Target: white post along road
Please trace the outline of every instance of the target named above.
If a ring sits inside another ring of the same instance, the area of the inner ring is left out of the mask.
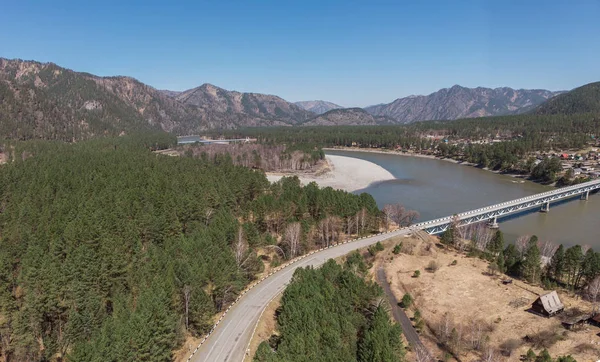
[[[311,266],[316,267],[325,263],[328,259],[340,257],[354,250],[397,236],[409,234],[417,229],[409,228],[378,234],[373,236],[356,239],[319,250],[311,252],[292,261],[279,270],[251,286],[224,314],[210,334],[188,359],[188,361],[201,362],[222,362],[231,361],[240,362],[244,360],[246,351],[255,327],[263,311],[272,299],[285,289],[297,268]]]

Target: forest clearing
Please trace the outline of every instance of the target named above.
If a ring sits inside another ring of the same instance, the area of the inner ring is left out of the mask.
[[[557,290],[565,307],[565,313],[554,317],[546,318],[527,311],[538,296],[550,292],[539,287],[517,280],[507,284],[502,283],[507,277],[501,274],[493,275],[489,273],[488,262],[462,254],[450,249],[440,248],[436,238],[426,236],[424,239],[410,238],[398,238],[395,243],[403,242],[402,252],[395,256],[389,249],[381,255],[390,285],[398,301],[408,292],[414,298],[414,308],[418,309],[427,327],[422,333],[426,336],[431,332],[442,345],[449,346],[452,353],[463,361],[479,361],[486,349],[493,350],[497,357],[510,361],[517,360],[531,348],[537,353],[546,348],[552,356],[571,355],[578,361],[595,361],[600,354],[600,328],[585,324],[578,329],[568,330],[563,327],[561,322],[579,314],[588,316],[592,311],[592,304],[562,290]]]

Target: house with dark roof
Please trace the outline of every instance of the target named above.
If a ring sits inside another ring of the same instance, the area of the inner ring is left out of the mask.
[[[532,305],[531,310],[536,313],[545,316],[549,317],[557,314],[564,311],[564,306],[555,290],[549,293],[541,296],[536,299]]]

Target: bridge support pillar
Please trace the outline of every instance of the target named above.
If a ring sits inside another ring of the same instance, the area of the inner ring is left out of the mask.
[[[589,191],[587,191],[581,194],[581,200],[583,200],[587,201],[589,197]]]
[[[550,211],[550,202],[546,202],[542,207],[540,211],[546,213]]]
[[[492,229],[498,229],[499,227],[497,220],[497,217],[494,217],[492,220],[491,218],[488,224],[488,227]]]

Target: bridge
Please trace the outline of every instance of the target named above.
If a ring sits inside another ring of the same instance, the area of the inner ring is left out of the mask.
[[[208,144],[219,144],[242,143],[247,143],[256,142],[256,139],[250,138],[249,137],[237,139],[203,139],[197,136],[184,136],[178,138],[178,144],[191,144],[195,143]]]
[[[473,210],[433,220],[415,224],[410,228],[415,229],[420,229],[432,235],[442,233],[455,221],[461,226],[488,221],[491,227],[497,227],[497,218],[507,216],[538,207],[543,212],[549,212],[551,203],[571,198],[580,195],[582,200],[587,200],[591,191],[600,190],[600,179],[587,182],[546,192]]]

